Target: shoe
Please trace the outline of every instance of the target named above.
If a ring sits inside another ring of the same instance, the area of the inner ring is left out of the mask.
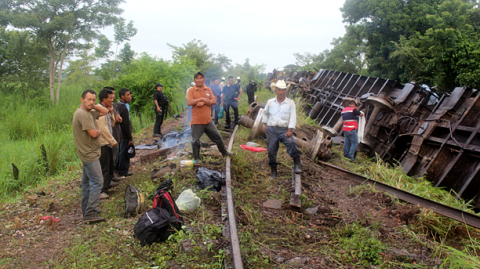
[[[300,174],[301,173],[301,169],[300,156],[298,156],[293,159],[294,161],[294,171],[296,174]]]
[[[200,143],[192,143],[192,153],[194,161],[194,165],[199,165],[201,163],[199,158],[201,145]]]
[[[112,188],[120,185],[120,183],[118,182],[112,182],[114,181],[110,182],[110,188]]]
[[[275,180],[277,176],[277,167],[271,166],[271,176],[270,180]]]
[[[90,214],[92,215],[87,215],[83,217],[83,221],[87,223],[92,223],[105,221],[105,218],[103,217],[101,217],[96,214]]]
[[[108,199],[109,197],[106,193],[102,192],[99,197],[100,200]]]
[[[224,128],[229,129],[231,128],[230,124],[225,124]]]
[[[111,180],[113,181],[111,182],[118,182],[122,180],[122,178],[117,176],[113,176]]]
[[[125,173],[127,174],[119,174],[119,176],[124,177],[128,177],[133,175],[133,173],[129,172]]]
[[[164,135],[160,134],[154,134],[153,137],[161,137]]]
[[[222,152],[222,156],[225,157],[230,157],[234,154],[232,152],[226,151],[223,153]]]
[[[217,125],[218,125],[218,120],[214,120],[214,124]]]

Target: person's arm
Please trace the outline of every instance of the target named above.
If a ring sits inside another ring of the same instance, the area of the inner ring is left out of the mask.
[[[130,121],[128,115],[128,111],[125,105],[124,107],[119,107],[119,111],[121,118],[122,116],[122,121],[120,125],[121,126],[122,134],[124,134],[129,142],[132,142],[133,140],[130,128]]]
[[[102,136],[109,142],[109,144],[115,147],[118,145],[117,141],[114,139],[108,128],[108,122],[106,121],[111,120],[105,116],[101,116],[96,122],[98,127],[101,131]]]
[[[102,116],[106,115],[109,111],[109,110],[101,105],[94,105],[94,109],[100,113],[100,116]]]
[[[96,138],[100,136],[101,134],[101,130],[97,129],[90,129],[86,131],[88,132],[88,133],[92,138]]]
[[[290,103],[291,104],[290,111],[290,115],[288,127],[288,130],[286,134],[286,137],[288,137],[292,136],[292,132],[295,128],[296,124],[296,106],[292,99]]]
[[[157,112],[161,112],[161,109],[159,105],[157,100],[154,100],[155,105],[157,109]]]
[[[269,111],[268,113],[269,109],[270,103],[268,100],[267,103],[264,109],[262,117],[262,123],[266,124],[265,125],[265,132],[268,127]]]
[[[193,92],[192,88],[190,88],[187,93],[187,105],[190,106],[197,106],[201,107],[201,106],[205,105],[206,102],[208,102],[208,98],[204,98],[204,97],[196,99],[193,99]]]
[[[210,88],[210,98],[207,98],[207,102],[205,102],[205,105],[210,106],[211,106],[215,105],[217,101],[216,102],[216,98],[215,95],[214,95],[212,90]]]
[[[238,101],[239,100],[240,100],[241,95],[242,97],[242,91],[240,87],[239,92],[239,94],[237,98],[233,98]]]

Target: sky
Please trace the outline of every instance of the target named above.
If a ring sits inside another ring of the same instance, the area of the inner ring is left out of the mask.
[[[208,46],[210,52],[214,54],[223,54],[231,59],[233,64],[237,63],[243,64],[248,57],[251,65],[260,64],[266,64],[265,72],[270,72],[275,68],[282,68],[286,65],[295,63],[294,53],[319,53],[326,49],[331,49],[332,39],[343,36],[345,32],[340,9],[343,5],[344,1],[309,0],[305,1],[286,1],[282,0],[272,1],[193,1],[187,0],[179,1],[127,0],[120,7],[125,10],[121,16],[128,21],[132,20],[138,32],[130,41],[132,48],[135,52],[146,52],[151,55],[166,59],[171,59],[172,52],[167,43],[177,46],[188,43],[194,39],[200,40]],[[102,30],[109,39],[113,40],[113,27]]]

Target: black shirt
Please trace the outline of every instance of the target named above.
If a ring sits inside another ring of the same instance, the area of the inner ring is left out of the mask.
[[[154,94],[154,100],[157,100],[158,105],[163,109],[167,107],[168,105],[168,100],[166,96],[163,92],[156,90]],[[155,105],[155,109],[156,111],[156,107]]]
[[[231,86],[225,85],[223,89],[224,99],[225,100],[229,102],[236,101],[234,98],[237,98],[239,94],[240,86],[237,84],[232,84]]]

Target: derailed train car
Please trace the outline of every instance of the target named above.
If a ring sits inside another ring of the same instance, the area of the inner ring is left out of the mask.
[[[446,187],[452,189],[461,197],[468,200],[473,199],[476,206],[480,208],[480,200],[478,196],[480,189],[480,103],[478,91],[467,87],[458,87],[449,93],[410,83],[404,85],[392,80],[370,77],[327,70],[319,70],[312,79],[307,80],[309,85],[293,82],[290,90],[294,94],[302,95],[309,104],[308,112],[310,117],[317,120],[331,136],[341,133],[342,119],[341,121],[342,99],[349,97],[362,102],[360,109],[366,113],[366,124],[364,138],[358,148],[372,155],[376,152],[384,161],[401,164],[405,173],[411,176],[420,176],[424,175],[438,187]]]

